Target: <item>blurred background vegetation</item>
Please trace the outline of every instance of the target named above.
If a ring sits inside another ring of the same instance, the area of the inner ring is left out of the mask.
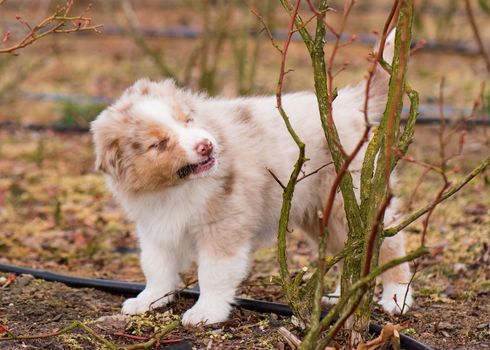
[[[92,7],[88,15],[93,18],[93,23],[104,24],[100,34],[90,32],[50,36],[21,51],[18,56],[0,55],[0,120],[27,123],[50,123],[55,122],[85,126],[111,99],[116,97],[129,85],[137,79],[145,76],[156,80],[172,76],[180,85],[205,91],[209,94],[230,96],[274,93],[279,65],[279,54],[272,44],[255,12],[260,15],[278,41],[284,38],[287,16],[277,1],[271,0],[165,0],[118,1],[112,0],[75,1],[73,13],[81,11],[91,3]],[[415,39],[427,41],[425,48],[416,52],[411,63],[410,80],[413,87],[420,91],[423,103],[430,104],[438,99],[440,78],[446,77],[446,103],[458,109],[469,108],[479,93],[482,81],[488,80],[488,75],[469,24],[463,1],[453,0],[421,0],[417,2]],[[348,69],[337,76],[335,84],[341,86],[358,81],[366,73],[367,65],[366,58],[376,38],[372,30],[380,27],[390,6],[390,0],[362,0],[355,5],[345,35],[347,41],[355,33],[357,40],[343,48],[338,55],[338,65],[349,62]],[[16,19],[16,15],[31,24],[35,24],[52,12],[58,2],[50,0],[6,0],[0,8],[0,32],[10,34],[8,42],[0,43],[0,48],[6,46],[26,33],[26,26]],[[286,91],[312,89],[312,79],[309,58],[300,41],[292,42],[287,66],[295,71],[287,75]],[[490,43],[490,8],[488,0],[471,0],[476,21],[484,44]],[[334,27],[341,17],[332,12],[327,18]],[[343,1],[331,1],[332,9],[342,11]],[[490,94],[486,92],[486,102],[490,104]]]

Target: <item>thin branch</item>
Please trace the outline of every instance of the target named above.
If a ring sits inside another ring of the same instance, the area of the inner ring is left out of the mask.
[[[266,167],[266,169],[274,179],[281,187],[284,191],[286,188],[286,187],[280,180],[273,172],[270,168]]]
[[[180,324],[179,320],[176,320],[166,325],[149,340],[147,342],[138,344],[130,345],[126,346],[121,349],[126,350],[148,349],[151,348],[157,344],[159,344],[162,338],[166,335],[171,332],[179,326]]]
[[[316,174],[321,170],[329,165],[333,164],[333,162],[329,162],[325,164],[324,164],[318,168],[311,172],[303,175],[302,177],[298,178],[297,183],[298,183],[308,177],[312,175]]]
[[[417,182],[415,187],[414,188],[408,201],[407,202],[406,206],[408,209],[412,209],[412,204],[419,189],[428,173],[433,169],[429,168],[425,168],[424,172],[422,173]]]
[[[296,133],[291,124],[289,118],[283,108],[282,103],[282,92],[285,73],[285,69],[286,57],[289,45],[292,38],[294,26],[298,12],[299,6],[301,1],[297,0],[296,4],[291,13],[291,17],[288,29],[288,35],[281,51],[281,60],[280,71],[278,81],[276,88],[276,97],[277,107],[289,133],[295,142],[298,148],[298,157],[290,176],[289,180],[283,191],[283,201],[280,215],[278,231],[277,235],[278,239],[277,251],[280,268],[280,274],[283,292],[294,313],[298,315],[300,314],[296,304],[298,292],[297,291],[298,285],[292,282],[287,262],[286,249],[287,242],[286,237],[295,186],[305,160],[305,145]]]
[[[67,16],[73,5],[73,1],[67,1],[65,6],[58,7],[52,15],[46,18],[34,27],[21,39],[16,43],[9,47],[0,49],[0,53],[14,53],[20,49],[30,45],[44,37],[53,34],[72,33],[82,31],[94,31],[98,33],[102,25],[91,25],[92,18],[86,17],[82,14],[78,16]],[[25,24],[28,28],[32,27],[19,17],[18,20]],[[64,27],[71,22],[72,27],[64,28]],[[91,8],[89,7],[83,12],[86,12]]]
[[[273,35],[268,26],[263,18],[255,9],[251,9],[251,12],[255,15],[262,25],[263,29],[267,34],[272,44],[278,51],[282,56],[283,53],[281,49],[277,43],[275,41],[273,37]]]

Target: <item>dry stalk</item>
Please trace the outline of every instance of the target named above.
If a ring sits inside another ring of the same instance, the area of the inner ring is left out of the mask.
[[[476,41],[481,55],[485,63],[486,68],[488,73],[490,74],[490,57],[486,49],[480,34],[473,12],[472,6],[469,0],[464,0],[465,7],[468,19],[470,23],[473,33],[475,40]]]
[[[14,44],[6,48],[0,49],[0,53],[16,53],[16,51],[30,45],[39,40],[51,34],[63,34],[84,31],[93,31],[98,32],[102,25],[91,25],[92,19],[84,15],[90,10],[91,6],[90,4],[81,15],[75,16],[70,16],[69,13],[75,0],[68,0],[64,6],[58,6],[54,13],[40,22],[40,23],[32,27],[29,23],[25,21],[19,16],[16,17],[18,21],[25,25],[29,31],[24,37]],[[8,40],[8,37],[4,37],[4,41]]]

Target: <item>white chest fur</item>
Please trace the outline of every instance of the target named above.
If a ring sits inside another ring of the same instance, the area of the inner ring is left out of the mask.
[[[120,199],[130,218],[136,222],[138,235],[144,235],[152,241],[161,243],[168,247],[171,246],[177,246],[182,239],[191,240],[193,235],[198,233],[199,228],[202,224],[203,213],[205,212],[208,201],[213,195],[215,186],[213,182],[206,179],[197,179],[182,186],[168,188],[162,191],[134,196],[128,196]]]

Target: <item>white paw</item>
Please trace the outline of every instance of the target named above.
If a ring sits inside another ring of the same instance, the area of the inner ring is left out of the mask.
[[[334,292],[330,293],[325,296],[321,298],[321,302],[326,305],[335,305],[338,301],[340,297],[341,293],[341,287],[339,284],[336,288],[336,289]]]
[[[145,312],[159,307],[164,305],[168,303],[172,300],[171,296],[161,297],[166,294],[164,293],[147,292],[143,291],[135,298],[131,298],[126,300],[123,304],[122,309],[122,313],[130,315],[140,314]]]
[[[201,303],[199,299],[198,302],[190,309],[185,312],[182,317],[182,324],[185,326],[192,326],[196,325],[200,323],[209,324],[217,323],[227,321],[231,308],[229,304],[225,302],[217,304],[212,302],[212,304],[203,302]]]
[[[383,308],[386,311],[391,314],[398,314],[405,313],[409,310],[413,303],[412,289],[410,287],[407,293],[407,288],[408,288],[406,284],[397,284],[391,283],[383,286],[383,291],[381,299],[379,303]]]

